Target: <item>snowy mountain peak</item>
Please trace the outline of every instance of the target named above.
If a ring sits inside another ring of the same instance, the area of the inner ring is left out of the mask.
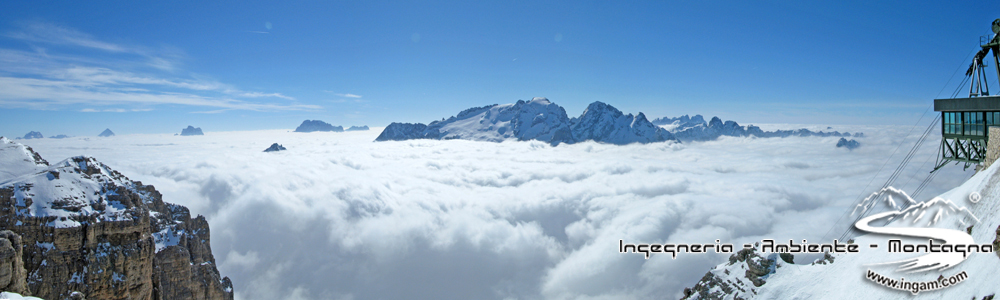
[[[116,135],[108,128],[106,128],[103,132],[98,135],[100,137],[108,137]]]
[[[0,137],[0,183],[5,182],[11,179],[36,172],[40,169],[48,167],[49,163],[29,147],[19,143],[14,142],[4,137]]]

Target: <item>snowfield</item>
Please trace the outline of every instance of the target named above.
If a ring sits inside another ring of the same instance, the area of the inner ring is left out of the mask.
[[[865,133],[859,140],[864,145],[852,151],[834,146],[840,137],[728,138],[705,142],[613,145],[590,142],[554,146],[538,141],[481,142],[461,140],[420,140],[373,142],[383,128],[366,131],[297,133],[284,130],[241,132],[206,132],[204,136],[140,135],[19,140],[53,162],[77,155],[92,156],[132,179],[155,185],[165,201],[187,206],[193,214],[206,215],[212,229],[212,245],[221,273],[232,278],[237,299],[608,299],[681,298],[683,288],[692,286],[712,267],[728,259],[729,254],[680,254],[675,260],[662,253],[645,260],[641,254],[618,254],[619,239],[629,243],[713,243],[717,239],[736,245],[767,238],[821,241],[841,215],[850,208],[911,127],[866,127],[834,126],[833,130]],[[894,186],[910,192],[921,182],[936,156],[936,137],[932,137]],[[923,201],[959,185],[973,175],[959,166],[947,166],[916,201]],[[833,286],[808,294],[811,283],[788,281],[787,291],[767,295],[779,298],[810,297],[843,287]],[[858,281],[849,292],[867,296],[869,292],[899,293],[863,282],[862,274],[853,269],[843,272],[844,281]],[[919,127],[865,192],[870,193],[886,179],[915,138]],[[775,274],[768,284],[787,277],[823,276],[823,269],[802,267],[800,273]],[[960,285],[974,286],[989,275],[970,270],[971,278]],[[766,130],[803,128],[797,125],[761,125]],[[260,152],[274,142],[287,147],[286,151]],[[979,218],[997,220],[995,215],[983,214]],[[957,268],[973,268],[970,260]]]

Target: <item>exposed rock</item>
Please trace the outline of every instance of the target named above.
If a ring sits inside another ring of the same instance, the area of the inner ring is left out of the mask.
[[[342,132],[344,131],[342,126],[334,126],[328,123],[324,122],[320,120],[305,120],[296,128],[295,132],[313,132],[317,131],[330,132]]]
[[[180,135],[183,136],[204,135],[201,129],[202,128],[197,128],[190,125],[186,128],[182,129],[182,133],[181,131]]]
[[[34,131],[30,131],[30,132],[24,135],[23,138],[24,139],[37,139],[44,138],[44,137],[40,132]]]
[[[352,126],[345,131],[365,131],[369,130],[369,127],[365,125],[363,126]]]
[[[64,134],[59,134],[61,135],[52,136],[48,137],[54,139],[59,139],[68,138],[70,137]]]
[[[286,148],[281,145],[277,143],[273,143],[270,147],[264,150],[263,152],[273,152],[278,151],[287,150]]]
[[[996,235],[995,239],[993,243],[993,248],[996,249],[1000,249],[1000,227],[999,225],[996,231]],[[1000,251],[996,251],[994,252],[999,258],[1000,256]]]
[[[0,291],[12,292],[27,295],[28,291],[26,282],[27,274],[22,260],[23,252],[23,244],[20,236],[9,230],[0,231]]]
[[[187,209],[182,206],[164,203],[160,194],[151,186],[134,181],[90,157],[74,157],[49,166],[37,153],[22,145],[0,138],[0,172],[18,175],[0,187],[0,227],[20,234],[24,247],[21,257],[26,273],[27,293],[45,299],[65,299],[77,291],[92,299],[186,299],[178,295],[191,295],[188,299],[232,299],[232,285],[228,278],[220,278],[211,251],[208,225],[203,217],[191,218]],[[172,253],[188,253],[182,258]]]
[[[758,288],[766,283],[765,279],[776,271],[782,262],[778,262],[778,254],[772,254],[765,258],[753,249],[743,249],[730,256],[728,263],[717,266],[706,274],[694,287],[684,289],[684,299],[739,299],[750,298],[756,295]]]
[[[98,135],[100,137],[110,137],[115,135],[111,130],[106,128],[103,132]]]
[[[836,145],[836,147],[844,147],[850,150],[860,147],[860,143],[854,139],[848,140],[847,139],[842,137],[838,141]]]

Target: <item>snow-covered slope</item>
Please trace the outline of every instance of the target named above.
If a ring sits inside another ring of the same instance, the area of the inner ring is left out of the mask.
[[[445,120],[432,122],[428,125],[405,123],[391,123],[375,141],[418,139],[462,139],[498,142],[506,140],[540,140],[551,144],[572,143],[590,140],[614,144],[644,143],[664,141],[675,139],[669,132],[650,123],[641,112],[638,116],[626,115],[609,105],[599,102],[592,103],[579,118],[568,119],[565,109],[540,96],[528,101],[520,100],[514,104],[492,105],[467,109],[452,117]]]
[[[928,271],[912,272],[902,267],[927,253],[888,253],[888,239],[900,239],[905,243],[927,245],[927,238],[909,238],[896,235],[867,234],[855,238],[853,242],[861,246],[861,253],[847,253],[831,256],[829,264],[796,265],[778,262],[778,267],[761,286],[742,290],[728,288],[746,282],[745,276],[707,276],[688,292],[688,299],[732,299],[736,297],[768,299],[907,299],[922,298],[945,299],[991,299],[1000,292],[1000,258],[996,253],[968,253],[964,261],[947,268],[932,268]],[[889,221],[881,228],[936,228],[969,232],[976,245],[992,244],[995,249],[1000,241],[1000,171],[1000,164],[995,164],[959,186],[931,200],[916,203],[899,190],[887,188],[884,200],[871,197],[854,209],[853,216],[883,203],[893,211],[885,213]],[[933,291],[920,291],[915,295],[910,291],[891,289],[868,280],[869,270],[891,279],[900,280],[904,277],[906,282],[928,282],[950,277],[965,272],[968,278],[957,284]],[[717,266],[708,274],[734,274],[741,270],[742,265],[729,263]],[[879,220],[868,224],[877,226],[887,221]],[[869,244],[877,244],[879,248],[871,249]],[[764,257],[770,253],[754,253]],[[980,200],[971,195],[981,195]]]
[[[43,159],[29,147],[19,143],[16,143],[4,137],[0,137],[0,182],[17,177],[38,172],[41,169],[48,167],[48,162]]]

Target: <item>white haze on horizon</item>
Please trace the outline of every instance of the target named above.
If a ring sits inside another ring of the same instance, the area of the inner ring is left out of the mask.
[[[737,251],[743,243],[768,238],[820,241],[834,223],[853,203],[911,127],[907,126],[836,126],[832,130],[864,132],[860,149],[835,148],[837,137],[742,138],[724,137],[716,141],[683,144],[669,143],[617,146],[590,142],[553,147],[538,141],[493,143],[458,140],[416,140],[396,142],[372,142],[381,130],[333,133],[298,133],[281,130],[241,132],[206,132],[205,136],[139,135],[61,139],[20,140],[52,163],[76,155],[92,156],[129,177],[156,186],[165,201],[184,205],[208,218],[212,235],[211,243],[221,274],[232,278],[237,299],[413,299],[544,299],[677,298],[714,266],[727,260],[728,254],[654,254],[648,261],[638,254],[618,254],[618,239],[633,243],[732,243]],[[911,193],[932,167],[940,135],[931,136],[895,185]],[[960,184],[973,173],[949,164],[917,200],[928,198]],[[883,183],[915,140],[911,135],[865,193],[873,191]],[[275,153],[260,152],[276,141],[289,149]],[[788,127],[770,124],[767,129]]]

